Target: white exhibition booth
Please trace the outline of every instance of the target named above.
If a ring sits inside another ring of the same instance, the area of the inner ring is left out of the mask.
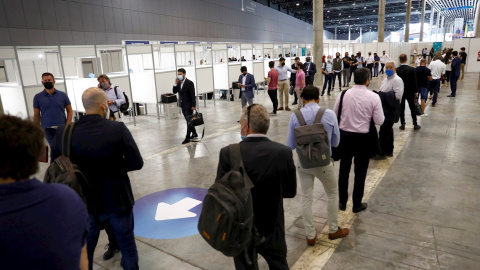
[[[213,93],[214,103],[216,91],[231,90],[232,83],[237,82],[241,73],[240,69],[243,65],[254,75],[257,84],[263,84],[269,70],[268,63],[273,60],[278,66],[279,54],[286,58],[286,65],[291,65],[297,55],[303,63],[307,55],[312,56],[312,44],[230,43],[171,42],[167,44],[156,42],[153,44],[127,45],[53,46],[30,46],[0,47],[0,106],[4,112],[25,118],[33,116],[33,97],[42,90],[41,73],[50,72],[55,76],[56,88],[64,91],[68,94],[74,111],[78,114],[84,112],[81,97],[86,88],[98,86],[96,78],[101,74],[106,74],[111,78],[112,84],[118,86],[128,95],[132,108],[134,120],[138,112],[135,104],[148,104],[156,108],[157,117],[161,116],[161,95],[172,92],[178,68],[185,68],[186,77],[194,82],[198,97],[202,97],[206,106],[207,94]],[[404,53],[411,55],[415,48],[419,53],[422,48],[431,48],[434,43],[351,43],[344,41],[328,41],[324,45],[324,54],[333,56],[337,52],[355,54],[360,50],[364,56],[370,51],[380,54],[385,50],[392,60],[397,61],[400,54]],[[465,38],[448,42],[442,42],[442,48],[451,47],[456,50],[465,47],[469,56],[466,68],[466,72],[480,72],[480,62],[478,56],[480,49],[480,38],[473,39]],[[235,57],[238,61],[228,61]]]

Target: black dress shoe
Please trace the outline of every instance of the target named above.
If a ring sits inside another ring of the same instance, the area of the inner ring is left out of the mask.
[[[114,257],[116,253],[118,253],[120,251],[118,247],[113,247],[112,245],[108,244],[104,248],[108,250],[104,253],[103,258],[104,261],[108,260]]]
[[[297,103],[297,101],[295,101],[291,104],[294,105],[298,104]]]
[[[198,138],[198,134],[196,133],[195,133],[191,135],[190,139],[197,138]]]
[[[183,144],[185,144],[190,143],[190,139],[186,138],[182,143]]]
[[[344,211],[346,210],[346,205],[341,203],[339,203],[339,210]]]
[[[362,203],[361,206],[357,207],[353,207],[352,210],[353,213],[358,213],[367,209],[367,203]]]
[[[386,159],[386,155],[380,155],[378,154],[370,159],[375,160],[384,160]]]

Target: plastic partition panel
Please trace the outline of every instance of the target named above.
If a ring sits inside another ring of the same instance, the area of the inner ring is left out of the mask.
[[[263,81],[265,79],[263,78],[268,76],[265,76],[264,75],[264,63],[262,62],[254,62],[253,65],[253,74],[255,78],[256,83],[259,83]],[[270,70],[269,68],[268,70]],[[267,74],[268,75],[268,71]]]
[[[80,112],[85,112],[82,101],[82,96],[85,90],[86,90],[91,87],[97,87],[98,83],[98,81],[94,78],[81,78],[79,79],[70,79],[66,81],[67,87],[69,90],[69,95],[68,95],[72,104],[72,109],[77,111]],[[73,101],[72,99],[73,96]]]
[[[238,79],[241,73],[240,68],[241,70],[241,65],[239,64],[233,64],[228,66],[229,70],[229,88],[231,87],[231,83],[234,82],[238,82]]]
[[[156,87],[154,79],[153,72],[146,72],[144,73],[138,73],[140,74],[131,73],[130,76],[131,83],[133,95],[132,99],[134,103],[152,103],[157,104],[156,95]]]
[[[466,72],[480,72],[480,61],[478,61],[479,57],[480,47],[480,38],[473,38],[469,39],[466,40],[469,40],[469,44],[463,45],[466,49],[467,55],[467,59],[465,69],[466,67]],[[445,45],[441,47],[445,48]]]
[[[270,59],[266,59],[268,60],[265,60],[263,64],[264,68],[264,76],[267,77],[268,75],[269,69],[270,71],[269,65]],[[273,66],[276,67],[276,65]]]
[[[358,52],[361,52],[362,56],[365,56],[366,55],[365,48],[365,43],[355,43],[354,46],[354,52],[355,56]]]
[[[229,89],[230,85],[228,79],[228,64],[224,63],[226,64],[216,64],[213,66],[214,76],[214,88],[217,89]]]
[[[95,50],[93,44],[92,46],[84,47],[86,46],[79,47],[73,46],[75,47],[67,46],[61,46],[60,49],[61,49],[62,57],[95,57]]]
[[[2,101],[4,112],[6,114],[23,118],[27,118],[28,117],[25,105],[24,99],[23,92],[21,87],[15,84],[7,83],[2,83],[0,86],[0,94]],[[32,98],[32,108],[33,106],[33,96]]]
[[[169,93],[173,93],[173,87],[175,83],[175,79],[177,75],[177,71],[162,71],[164,72],[159,72],[155,73],[156,81],[156,85],[158,97],[158,100],[161,100],[161,95],[164,94]]]
[[[241,62],[242,67],[243,66],[246,66],[247,68],[247,72],[252,74],[254,73],[253,66],[253,61],[245,61]],[[240,73],[240,70],[239,71]]]
[[[368,56],[368,52],[371,52],[372,53],[372,57],[376,51],[378,55],[377,48],[377,44],[379,43],[366,43],[365,46],[365,56]]]
[[[0,48],[0,59],[16,59],[15,52],[16,51],[12,48],[7,48],[3,47],[5,48]],[[3,102],[5,102],[4,100]]]
[[[198,91],[197,88],[197,82],[196,78],[197,78],[194,66],[185,66],[181,67],[184,68],[186,72],[186,78],[187,78],[193,82],[195,86],[196,91]]]
[[[213,70],[212,66],[208,66],[210,67],[202,67],[197,68],[196,73],[197,71],[197,93],[200,94],[209,93],[214,92],[214,87]]]
[[[77,77],[77,67],[75,62],[75,58],[71,57],[69,57],[67,58],[63,57],[63,63],[65,75],[65,77]]]

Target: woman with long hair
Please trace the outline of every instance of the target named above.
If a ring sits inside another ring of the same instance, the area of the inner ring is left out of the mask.
[[[446,66],[446,73],[443,78],[442,80],[442,84],[448,86],[450,81],[450,76],[452,68],[451,69],[452,55],[451,51],[448,51],[445,55],[443,61]],[[447,82],[447,84],[445,84],[445,79]]]

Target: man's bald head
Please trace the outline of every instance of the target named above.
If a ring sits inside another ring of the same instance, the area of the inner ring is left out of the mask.
[[[105,112],[107,106],[108,100],[106,93],[102,90],[98,88],[94,87],[92,87],[85,90],[85,91],[82,95],[82,99],[83,105],[87,114],[102,114],[102,116]]]

